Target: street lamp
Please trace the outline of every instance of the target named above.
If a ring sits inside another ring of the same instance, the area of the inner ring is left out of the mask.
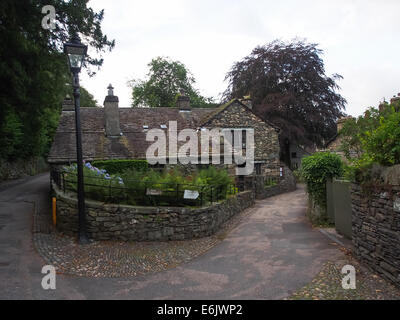
[[[82,152],[81,130],[80,119],[80,96],[79,73],[81,69],[83,61],[87,52],[87,47],[81,43],[79,36],[75,33],[70,42],[64,44],[64,53],[67,53],[68,59],[69,67],[73,77],[73,91],[75,106],[76,139],[77,159],[78,181],[78,204],[79,226],[79,244],[86,244],[90,242],[87,237],[86,228],[85,204],[84,193],[83,161]]]

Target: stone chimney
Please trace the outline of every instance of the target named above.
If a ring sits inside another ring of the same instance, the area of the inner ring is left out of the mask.
[[[346,117],[344,117],[338,120],[337,123],[337,133],[339,133],[339,131],[343,128],[344,124],[347,120],[352,119],[352,117],[350,116]]]
[[[251,111],[252,109],[252,101],[250,95],[246,95],[248,96],[244,96],[241,100],[240,98],[239,101],[249,108]]]
[[[177,107],[180,111],[187,112],[191,111],[190,100],[191,99],[187,96],[185,94],[183,90],[181,90],[177,100]]]
[[[73,111],[75,110],[73,101],[69,95],[67,94],[62,104],[62,111]]]
[[[391,104],[393,104],[399,101],[400,101],[400,93],[398,93],[398,95],[393,97],[390,101]]]
[[[118,106],[119,100],[117,96],[114,96],[113,89],[114,89],[111,84],[107,87],[108,91],[108,94],[105,99],[104,104],[104,111],[105,123],[106,137],[117,137],[121,136],[119,113],[119,109]]]
[[[386,103],[385,99],[382,100],[384,101],[380,103],[378,109],[379,107],[379,112],[382,112],[385,108],[387,105],[387,101]]]

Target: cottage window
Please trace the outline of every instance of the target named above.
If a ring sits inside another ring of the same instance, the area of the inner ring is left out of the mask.
[[[246,149],[246,137],[247,139],[246,134],[247,130],[242,130],[242,148],[245,149]]]

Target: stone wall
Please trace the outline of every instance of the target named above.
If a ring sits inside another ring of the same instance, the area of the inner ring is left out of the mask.
[[[207,207],[198,208],[168,207],[139,207],[123,205],[109,204],[86,200],[87,225],[90,238],[97,240],[147,241],[183,240],[209,236],[218,231],[221,225],[233,216],[254,204],[254,192],[246,191],[226,200]],[[77,232],[78,221],[77,212],[77,202],[76,198],[64,194],[53,185],[54,192],[57,199],[57,229],[66,234],[74,236]]]
[[[6,181],[16,179],[27,176],[32,176],[49,170],[49,167],[43,158],[39,157],[38,157],[28,159],[24,160],[20,159],[10,162],[2,159],[0,159],[0,181]]]
[[[352,233],[356,256],[362,262],[384,277],[400,287],[400,186],[396,186],[386,185],[386,187],[376,187],[368,192],[363,191],[360,185],[356,184],[352,184],[351,188],[352,208]]]
[[[269,197],[296,190],[297,186],[296,185],[296,180],[291,170],[287,166],[283,166],[283,170],[284,174],[283,179],[277,185],[271,186],[265,186],[265,176],[257,176],[256,179],[255,185],[256,199],[264,199]]]

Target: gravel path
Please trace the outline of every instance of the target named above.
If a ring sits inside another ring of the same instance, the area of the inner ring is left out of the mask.
[[[365,267],[360,265],[358,261],[354,259],[350,252],[342,248],[346,255],[346,259],[333,262],[327,262],[317,276],[308,284],[290,296],[287,300],[400,300],[400,289]],[[356,289],[352,290],[347,290],[343,289],[341,284],[344,276],[341,272],[344,265],[351,265],[355,267],[356,271]]]

